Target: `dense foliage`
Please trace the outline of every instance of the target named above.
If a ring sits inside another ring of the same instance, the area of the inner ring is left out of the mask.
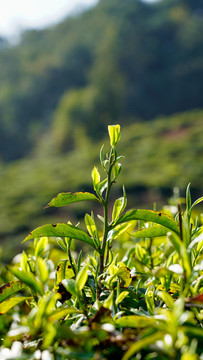
[[[203,311],[203,233],[202,218],[195,213],[196,206],[203,201],[203,196],[192,203],[189,184],[187,187],[185,199],[179,198],[176,191],[169,205],[160,211],[139,209],[125,210],[128,203],[124,186],[122,196],[116,199],[111,210],[110,202],[111,190],[120,174],[122,157],[117,154],[117,145],[120,139],[120,125],[108,126],[110,141],[110,151],[106,154],[106,147],[102,147],[100,153],[100,162],[105,175],[104,180],[96,166],[91,170],[94,192],[60,193],[49,202],[47,207],[61,207],[80,202],[88,202],[97,203],[104,211],[96,216],[93,211],[85,214],[85,230],[78,224],[74,225],[69,222],[43,225],[35,229],[26,237],[25,241],[34,239],[27,251],[17,255],[7,269],[1,265],[0,272],[2,285],[0,289],[0,327],[1,339],[0,356],[2,360],[47,359],[51,360],[80,359],[118,359],[197,360],[203,357],[203,331],[202,327]],[[84,258],[82,251],[78,254],[74,249],[75,240],[87,246],[88,252]]]

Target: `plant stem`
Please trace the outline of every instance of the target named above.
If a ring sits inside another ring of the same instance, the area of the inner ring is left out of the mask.
[[[152,246],[153,238],[150,238],[149,250],[149,254],[151,262],[151,268],[152,270],[154,266],[153,261],[152,250]]]
[[[76,271],[73,261],[71,252],[70,248],[72,239],[70,239],[68,243],[68,248],[67,252],[69,260],[75,276],[75,278],[77,274]]]
[[[100,260],[99,275],[101,275],[103,274],[104,270],[105,256],[107,240],[109,229],[108,217],[108,213],[109,197],[112,184],[111,178],[111,174],[114,163],[113,154],[113,149],[112,147],[110,152],[109,159],[109,166],[107,178],[107,186],[105,198],[103,202],[104,210],[104,231],[103,238],[100,255]],[[98,286],[99,288],[97,292],[97,297],[98,299],[101,287],[101,276],[98,282]]]
[[[181,241],[183,241],[183,232],[182,221],[181,206],[179,202],[178,202],[177,206],[178,204],[178,211],[179,221],[180,235]]]

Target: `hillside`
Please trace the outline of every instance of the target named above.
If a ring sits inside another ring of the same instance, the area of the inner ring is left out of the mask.
[[[119,152],[125,156],[119,182],[115,188],[115,196],[121,193],[123,183],[125,183],[128,196],[128,207],[139,207],[144,205],[152,208],[155,200],[158,207],[173,195],[173,187],[179,187],[181,197],[185,192],[185,188],[190,181],[193,193],[195,197],[201,196],[203,192],[202,180],[203,174],[203,147],[202,143],[203,133],[203,111],[192,111],[165,117],[160,117],[150,121],[150,125],[145,122],[138,122],[122,128],[122,140],[119,146]],[[87,203],[80,205],[73,205],[57,210],[44,210],[45,205],[59,192],[92,190],[91,170],[98,161],[97,153],[102,143],[106,143],[106,138],[96,144],[78,131],[77,148],[64,155],[53,155],[37,158],[28,158],[14,162],[0,168],[0,238],[2,245],[6,243],[6,250],[3,255],[10,258],[12,253],[13,246],[19,246],[23,238],[35,227],[48,222],[53,223],[70,220],[75,224],[78,220],[83,221],[84,213],[88,211]]]
[[[78,126],[82,127],[85,133],[92,138],[100,139],[104,133],[107,124],[118,122],[124,124],[135,123],[137,119],[148,120],[160,115],[166,115],[202,107],[203,68],[202,11],[202,1],[164,0],[150,5],[139,0],[100,0],[97,6],[81,15],[67,19],[62,23],[46,30],[25,32],[19,46],[3,47],[0,54],[0,158],[5,162],[21,158],[34,152],[41,142],[51,138],[49,146],[55,146],[57,152],[66,152],[74,147],[74,131]],[[42,147],[43,154],[46,149]]]
[[[123,171],[117,188],[118,194],[124,182],[130,195],[129,206],[142,206],[143,202],[152,209],[154,201],[161,202],[172,195],[173,187],[178,186],[182,194],[187,184],[191,182],[194,195],[202,195],[203,157],[203,105],[202,101],[203,85],[203,42],[202,1],[182,0],[166,0],[151,4],[136,0],[100,0],[97,6],[83,13],[66,20],[56,26],[40,31],[28,31],[23,34],[21,42],[15,46],[10,46],[2,38],[0,52],[0,233],[0,239],[2,246],[6,243],[7,253],[3,252],[4,258],[11,258],[13,246],[19,244],[27,233],[33,228],[45,222],[69,219],[76,222],[82,218],[85,209],[75,206],[58,212],[44,211],[43,208],[50,199],[59,192],[84,190],[89,188],[91,183],[90,173],[93,166],[99,160],[95,156],[105,139],[107,125],[118,123],[122,126],[121,151],[126,158]]]

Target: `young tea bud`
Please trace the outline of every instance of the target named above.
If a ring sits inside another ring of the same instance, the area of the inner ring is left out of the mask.
[[[112,146],[116,146],[118,142],[120,139],[120,125],[110,125],[109,124],[108,129],[110,140],[111,147]]]

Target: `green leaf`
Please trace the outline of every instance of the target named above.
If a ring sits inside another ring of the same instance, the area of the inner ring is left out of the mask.
[[[199,245],[203,240],[203,228],[200,228],[200,229],[197,234],[198,235],[190,244],[188,248],[191,250],[197,243]],[[197,250],[198,252],[198,247]]]
[[[196,325],[195,327],[189,326],[182,326],[181,329],[186,335],[187,336],[194,338],[193,337],[200,339],[201,343],[203,340],[203,328],[198,328]]]
[[[116,180],[120,173],[122,168],[122,165],[119,163],[117,161],[113,167],[113,170],[114,180]]]
[[[162,332],[156,332],[155,334],[148,336],[136,342],[131,346],[130,347],[124,355],[122,359],[123,360],[127,360],[131,358],[134,354],[142,349],[146,349],[149,345],[154,345],[155,342],[162,339],[164,337],[164,333]]]
[[[77,275],[76,280],[76,285],[79,291],[81,291],[84,287],[86,283],[88,276],[88,265],[85,266],[81,269]]]
[[[85,222],[87,229],[89,233],[92,237],[96,238],[98,237],[97,230],[94,219],[88,214],[86,214],[85,217]]]
[[[25,251],[23,251],[21,256],[20,265],[23,271],[28,272],[30,271],[29,266],[27,253],[26,255]]]
[[[55,310],[48,319],[48,322],[49,320],[52,324],[55,321],[57,321],[61,319],[70,314],[73,314],[80,313],[82,312],[74,308],[72,308],[68,307],[70,308],[65,308],[61,309],[61,308]]]
[[[131,284],[132,280],[130,272],[130,270],[126,267],[124,263],[119,263],[119,271],[118,276],[121,280],[121,286],[126,288]]]
[[[13,297],[8,299],[7,299],[0,304],[0,314],[4,314],[10,310],[12,308],[18,304],[26,300],[32,299],[32,297]]]
[[[25,284],[31,288],[33,290],[37,292],[41,295],[43,295],[43,290],[42,286],[32,273],[28,273],[18,269],[18,268],[13,267],[9,267],[9,270],[20,280]]]
[[[110,142],[111,146],[116,146],[118,142],[120,139],[120,125],[116,124],[118,125],[110,125],[109,124],[108,129],[110,140]]]
[[[34,245],[35,245],[35,257],[41,256],[41,255],[44,251],[48,243],[48,237],[44,236],[46,237],[40,237],[42,238],[38,239]]]
[[[157,294],[165,303],[169,309],[173,310],[174,306],[174,302],[173,299],[170,294],[164,291],[159,291]]]
[[[62,280],[62,283],[66,290],[71,294],[77,297],[78,294],[76,285],[76,281],[72,279],[66,279]]]
[[[153,222],[162,225],[178,234],[179,234],[179,228],[175,220],[174,220],[169,216],[161,212],[151,211],[153,210],[148,210],[136,209],[138,210],[133,210],[129,211],[123,215],[116,221],[115,225],[130,221],[136,220],[140,220]]]
[[[138,243],[136,243],[135,246],[135,254],[138,260],[142,263],[144,263],[144,262],[146,255],[146,251],[144,247],[143,247]]]
[[[98,192],[100,196],[101,196],[104,191],[107,187],[108,181],[109,180],[105,179],[103,181],[98,184],[97,189]]]
[[[109,241],[111,244],[112,242],[115,238],[119,236],[129,228],[132,225],[128,223],[128,224],[125,223],[123,224],[118,225],[108,232],[107,241]]]
[[[65,253],[67,252],[67,246],[61,238],[57,238],[57,242],[58,244]]]
[[[124,316],[116,320],[116,324],[121,327],[142,328],[154,326],[155,326],[158,324],[158,320],[152,317],[142,316],[134,315],[130,315],[128,316]]]
[[[103,307],[110,310],[113,304],[113,301],[114,291],[111,291],[110,295],[105,300],[103,304]]]
[[[59,207],[67,205],[73,203],[82,201],[91,200],[100,202],[100,201],[94,194],[87,192],[83,192],[73,193],[69,192],[67,193],[61,193],[59,194],[50,201],[46,207],[47,208],[52,206],[57,207]]]
[[[125,210],[127,203],[127,198],[125,188],[123,184],[123,197],[124,199],[122,209],[121,208],[121,213]]]
[[[93,187],[96,192],[97,192],[100,181],[100,175],[98,170],[96,166],[94,166],[94,167],[91,174],[93,182]]]
[[[1,287],[0,288],[0,303],[12,295],[25,288],[25,284],[22,283],[22,281],[12,281],[7,284],[6,284]]]
[[[36,264],[37,274],[39,278],[42,283],[46,283],[47,279],[48,281],[49,275],[48,271],[45,261],[40,257],[38,257],[36,261]]]
[[[64,259],[66,260],[62,260],[57,264],[56,279],[56,286],[60,283],[65,279],[70,279],[74,277],[74,275],[75,275],[69,260]]]
[[[190,209],[191,211],[194,207],[195,206],[201,202],[203,201],[203,196],[199,198],[192,204],[192,205]]]
[[[67,237],[80,240],[90,245],[94,248],[96,249],[94,244],[91,238],[82,230],[78,228],[68,224],[67,224],[60,223],[55,225],[50,224],[44,225],[35,229],[25,238],[23,242],[34,238],[46,236],[49,237]]]
[[[186,190],[186,207],[188,211],[190,210],[191,206],[191,196],[190,187],[190,183],[189,183]]]
[[[122,291],[118,296],[116,300],[116,305],[117,305],[124,300],[125,297],[128,296],[129,292],[127,291]]]
[[[116,221],[118,218],[121,212],[124,205],[124,201],[125,201],[124,197],[123,197],[116,199],[116,200],[114,204],[112,215],[112,221]]]
[[[154,225],[153,227],[145,228],[139,230],[134,233],[131,234],[131,236],[139,238],[150,238],[164,236],[168,233],[168,229],[163,226],[159,225]]]
[[[178,236],[174,233],[170,233],[169,231],[168,236],[168,237],[170,241],[171,242],[178,253],[180,255],[181,255],[181,251],[182,243],[179,237],[180,236]]]
[[[103,144],[100,150],[100,162],[104,170],[105,172],[106,170],[105,164],[104,151],[104,146]]]

